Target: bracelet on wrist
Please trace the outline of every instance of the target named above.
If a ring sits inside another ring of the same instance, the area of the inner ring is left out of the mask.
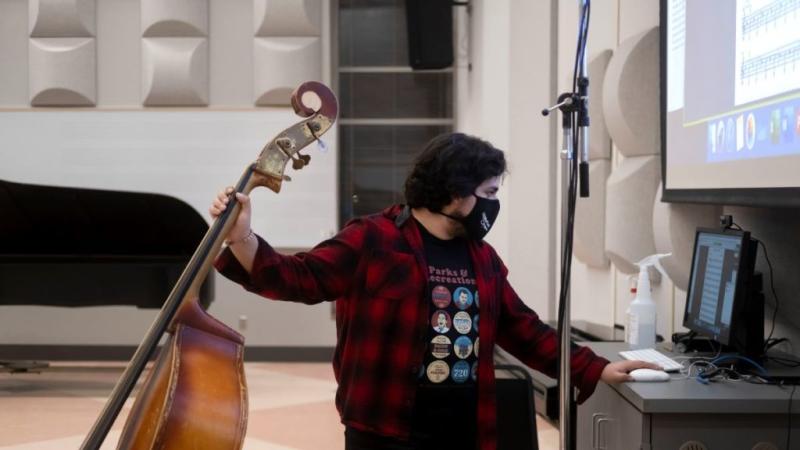
[[[252,229],[250,229],[247,235],[243,238],[236,240],[229,240],[226,242],[229,247],[231,246],[240,244],[245,243],[251,240],[255,240],[256,236]]]

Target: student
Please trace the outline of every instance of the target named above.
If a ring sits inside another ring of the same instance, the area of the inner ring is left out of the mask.
[[[215,263],[222,275],[267,298],[311,304],[336,300],[337,343],[333,364],[338,389],[335,402],[345,428],[346,450],[395,450],[456,448],[489,450],[496,448],[496,407],[494,395],[493,347],[496,343],[531,367],[555,377],[558,357],[557,334],[520,300],[507,280],[507,269],[492,247],[483,240],[497,217],[500,205],[497,195],[507,165],[502,151],[481,139],[457,133],[435,137],[419,155],[404,187],[407,204],[390,206],[382,212],[350,221],[338,235],[301,254],[281,255],[250,229],[251,203],[245,195],[235,194],[243,209],[227,237],[228,246]],[[571,375],[580,403],[592,393],[598,380],[615,383],[628,380],[631,369],[656,366],[638,361],[607,362],[586,347],[572,347]],[[442,311],[451,317],[462,312],[459,323],[480,321],[480,327],[460,327],[441,325]],[[218,194],[209,211],[215,217],[225,209],[232,187]]]

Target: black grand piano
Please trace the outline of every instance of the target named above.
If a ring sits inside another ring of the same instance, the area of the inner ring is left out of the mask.
[[[164,195],[33,185],[0,180],[0,305],[39,305],[77,307],[105,305],[133,305],[140,308],[160,308],[208,228],[207,223],[196,211],[183,201]],[[29,368],[31,363],[14,363],[2,350],[4,342],[0,342],[0,366],[9,370]],[[213,270],[201,289],[201,304],[207,307],[213,299]]]

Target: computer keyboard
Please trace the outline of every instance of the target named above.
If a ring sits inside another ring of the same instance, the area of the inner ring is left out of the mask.
[[[674,360],[654,349],[650,348],[646,349],[643,349],[618,352],[622,358],[629,360],[639,360],[653,363],[659,365],[665,372],[677,372],[682,369],[682,365]]]

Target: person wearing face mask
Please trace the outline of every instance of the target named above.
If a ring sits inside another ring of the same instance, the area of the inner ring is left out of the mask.
[[[484,140],[458,132],[436,137],[420,152],[405,183],[405,205],[392,205],[380,213],[351,220],[338,234],[308,251],[292,255],[281,255],[250,229],[250,198],[239,193],[235,194],[243,209],[226,239],[228,245],[214,263],[218,271],[246,289],[272,299],[312,304],[336,300],[337,344],[332,365],[338,385],[336,404],[345,428],[345,450],[408,450],[454,448],[490,450],[496,448],[496,409],[494,390],[493,347],[498,344],[529,366],[556,378],[558,339],[555,332],[521,301],[507,280],[508,269],[485,239],[500,211],[497,195],[507,168],[504,153]],[[629,380],[629,370],[656,366],[638,361],[608,362],[587,348],[574,346],[572,353],[572,379],[581,403],[592,393],[598,380],[615,383]],[[226,209],[232,187],[219,193],[209,210],[214,218]],[[441,317],[452,317],[452,325],[442,326]]]

